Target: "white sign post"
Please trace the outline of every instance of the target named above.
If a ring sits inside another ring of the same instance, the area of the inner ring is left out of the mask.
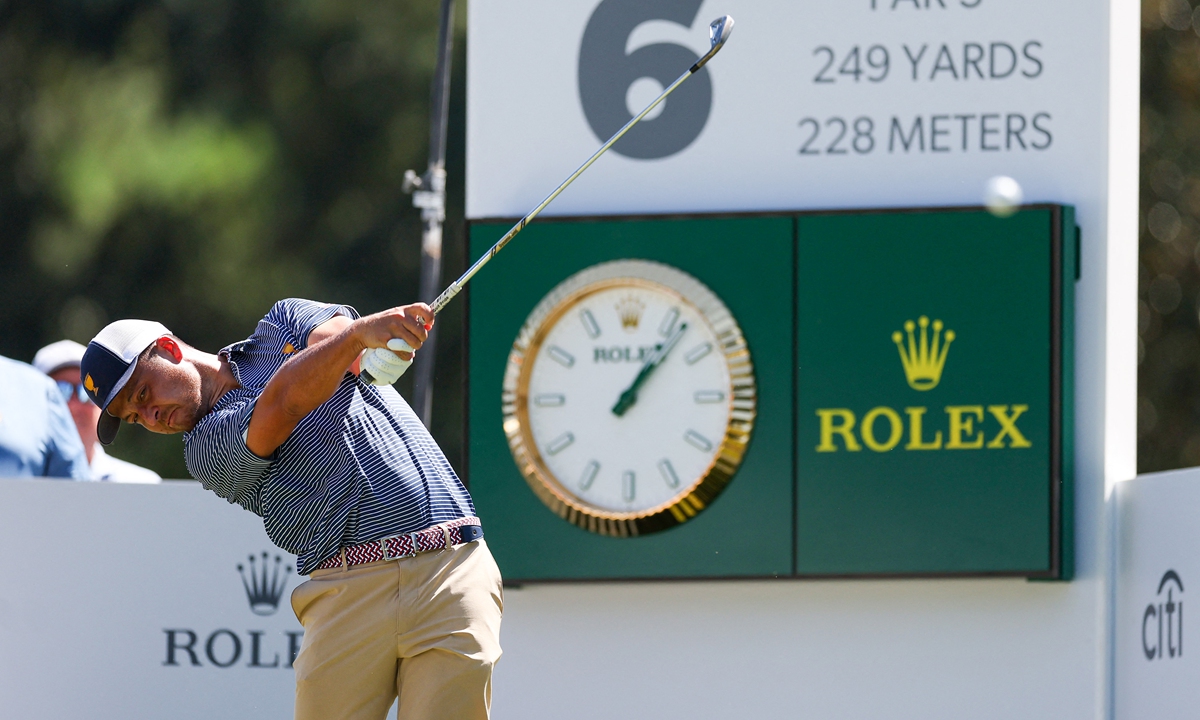
[[[1139,4],[1130,0],[1007,0],[474,0],[469,11],[466,213],[473,219],[522,216],[707,46],[707,22],[728,12],[738,25],[721,54],[666,103],[666,107],[566,190],[546,214],[587,215],[982,204],[987,179],[1006,174],[1021,183],[1026,201],[1073,203],[1082,232],[1082,278],[1076,287],[1076,580],[1067,584],[993,580],[538,586],[508,592],[504,636],[506,655],[495,682],[498,718],[650,716],[666,718],[770,715],[839,718],[1099,718],[1111,716],[1110,494],[1114,483],[1135,474]]]

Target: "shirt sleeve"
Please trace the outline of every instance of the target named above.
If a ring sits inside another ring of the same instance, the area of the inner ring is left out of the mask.
[[[263,458],[253,453],[246,445],[246,434],[257,397],[246,396],[210,413],[185,437],[185,462],[190,473],[208,490],[261,516],[262,512],[259,499],[259,491],[263,480],[273,462],[273,457]]]
[[[318,326],[338,315],[354,319],[360,316],[351,306],[322,303],[304,299],[290,298],[276,303],[264,319],[269,322],[288,331],[296,340],[298,349],[304,349],[307,345],[308,335]]]
[[[45,476],[85,481],[93,480],[83,445],[69,410],[61,396],[52,384],[48,384],[46,393],[47,407],[47,436],[45,440]]]

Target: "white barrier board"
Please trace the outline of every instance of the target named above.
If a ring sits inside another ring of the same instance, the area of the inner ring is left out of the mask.
[[[507,591],[502,640],[505,654],[496,670],[493,717],[497,720],[607,720],[620,717],[671,720],[758,718],[845,720],[1015,720],[1020,719],[1097,720],[1095,663],[1102,646],[1089,584],[1034,583],[1010,580],[656,583],[531,586]]]
[[[301,579],[294,572],[294,558],[278,550],[266,536],[260,519],[189,482],[136,485],[0,479],[0,595],[0,717],[27,720],[169,718],[180,720],[287,719],[293,715],[295,679],[290,663],[303,635],[289,604],[289,594]],[[268,572],[263,583],[263,552]]]
[[[1200,468],[1146,475],[1117,486],[1118,527],[1117,532],[1117,596],[1115,626],[1116,717],[1120,720],[1142,718],[1191,718],[1200,712],[1200,650],[1188,629],[1200,621],[1200,614],[1187,599],[1187,588],[1195,595],[1200,578]]]

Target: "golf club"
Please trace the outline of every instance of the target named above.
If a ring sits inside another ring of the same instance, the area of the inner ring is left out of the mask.
[[[435,299],[430,307],[436,316],[461,290],[467,282],[575,180],[634,126],[639,122],[687,79],[702,68],[723,46],[732,32],[734,21],[731,16],[725,15],[710,23],[710,49],[636,116],[631,119],[606,142],[585,162],[540,203],[517,223],[498,241]],[[374,383],[374,377],[364,369],[360,376],[369,383]]]

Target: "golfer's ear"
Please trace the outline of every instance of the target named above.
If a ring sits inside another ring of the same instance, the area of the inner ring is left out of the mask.
[[[175,362],[180,362],[182,359],[182,352],[178,343],[172,338],[168,336],[159,337],[155,344],[160,349],[172,357]]]

